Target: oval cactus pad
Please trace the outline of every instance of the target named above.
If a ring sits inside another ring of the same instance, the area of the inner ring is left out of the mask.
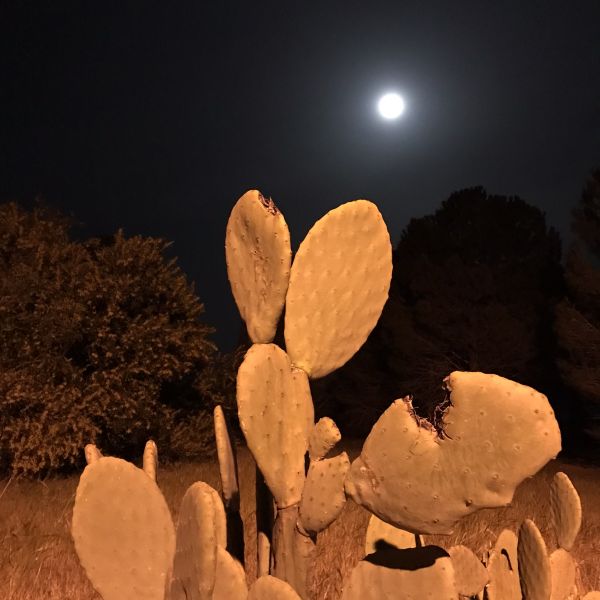
[[[273,340],[285,300],[290,275],[291,251],[289,231],[283,216],[272,201],[263,197],[257,190],[250,190],[241,197],[233,208],[227,225],[225,246],[228,277],[231,285],[233,295],[241,315],[247,326],[249,336],[254,343],[267,343]]]
[[[293,368],[287,354],[275,344],[255,344],[248,351],[238,371],[237,382],[237,398],[239,422],[249,447],[279,508],[284,508],[300,502],[305,476],[305,456],[308,447],[309,425],[314,428],[314,410],[307,375],[302,370]]]
[[[89,579],[104,600],[163,600],[175,550],[175,532],[167,504],[155,482],[143,471],[127,461],[112,457],[101,457],[86,467],[80,479],[76,494],[72,523],[72,534],[76,551]]]
[[[392,271],[392,252],[389,234],[382,217],[375,205],[367,200],[357,200],[343,205],[329,212],[314,225],[301,244],[293,262],[286,301],[285,330],[286,348],[293,364],[307,372],[310,378],[321,378],[346,363],[363,344],[375,326],[387,299]]]
[[[218,557],[218,547],[225,548],[227,542],[226,519],[224,508],[219,494],[209,485],[203,482],[196,482],[188,488],[182,500],[177,527],[176,548],[174,560],[171,588],[172,596],[177,597],[176,590],[185,590],[185,600],[211,600],[214,591]]]
[[[582,510],[580,498],[578,493],[568,476],[563,472],[557,472],[554,476],[551,486],[551,493],[550,495],[552,519],[556,533],[558,545],[566,550],[570,550],[573,546],[580,529],[582,520]]]
[[[415,415],[409,400],[396,400],[382,415],[367,438],[360,456],[353,464],[346,480],[346,492],[357,502],[387,522],[416,533],[451,533],[454,525],[459,519],[481,508],[506,506],[511,500],[515,489],[525,478],[532,476],[561,450],[561,437],[554,413],[546,397],[531,388],[495,375],[454,371],[445,381],[447,390],[450,394],[440,433],[431,424]]]

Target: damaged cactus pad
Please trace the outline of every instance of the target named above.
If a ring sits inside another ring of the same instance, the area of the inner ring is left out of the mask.
[[[415,418],[409,400],[396,400],[382,415],[367,438],[360,456],[354,462],[346,480],[346,491],[348,495],[386,522],[416,533],[451,533],[454,525],[459,519],[479,509],[506,506],[512,499],[514,490],[524,479],[532,476],[561,450],[560,431],[552,409],[546,397],[531,388],[495,375],[466,372],[454,372],[444,380],[449,395],[449,406],[444,414],[441,434],[428,422]]]

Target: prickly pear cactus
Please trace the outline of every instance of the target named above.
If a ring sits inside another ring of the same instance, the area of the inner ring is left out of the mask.
[[[313,379],[327,375],[347,362],[364,343],[377,322],[388,296],[392,267],[392,253],[389,235],[382,217],[375,205],[367,200],[357,200],[345,204],[329,212],[313,226],[301,244],[292,265],[288,291],[286,299],[285,330],[286,348],[293,364],[302,369]]]
[[[454,525],[459,519],[479,509],[504,506],[511,502],[515,488],[525,479],[532,476],[561,450],[561,437],[554,413],[546,397],[531,388],[495,375],[454,371],[444,380],[449,396],[449,406],[444,414],[441,435],[430,423],[415,416],[409,399],[395,401],[382,415],[367,438],[360,456],[353,464],[346,480],[346,492],[355,501],[387,522],[416,533],[451,533]]]
[[[173,566],[170,600],[211,600],[215,586],[219,547],[225,548],[227,543],[226,517],[222,502],[217,492],[205,482],[196,482],[187,489],[182,501],[177,528],[176,549]]]
[[[234,298],[243,319],[246,323],[250,339],[255,343],[268,343],[273,340],[285,300],[290,275],[291,253],[289,232],[286,222],[272,200],[266,198],[256,190],[250,190],[239,199],[231,213],[226,232],[226,259],[228,274]]]
[[[552,589],[550,561],[548,555],[546,545],[538,528],[531,519],[526,519],[522,524],[519,530],[518,543],[518,567],[522,593],[525,600],[550,600]]]
[[[578,494],[575,488],[566,474],[562,472],[557,472],[554,477],[551,486],[551,491],[550,495],[552,519],[557,538],[558,546],[567,550],[571,550],[581,526],[582,514],[581,502]]]
[[[469,548],[463,545],[456,545],[447,550],[452,561],[454,572],[456,590],[460,596],[464,596],[469,598],[482,592],[485,586],[489,581],[489,575],[483,564]]]
[[[167,505],[155,482],[142,470],[128,462],[114,457],[100,457],[86,467],[80,479],[76,494],[72,522],[72,535],[78,557],[92,584],[104,600],[163,600],[169,577],[175,549],[175,532]]]

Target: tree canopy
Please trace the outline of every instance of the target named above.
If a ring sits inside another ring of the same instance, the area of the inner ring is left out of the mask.
[[[124,455],[139,450],[148,436],[167,438],[169,430],[174,428],[183,397],[193,395],[200,402],[198,379],[216,349],[209,338],[213,330],[200,319],[205,309],[174,260],[165,259],[166,241],[136,236],[128,238],[120,231],[113,236],[81,242],[70,241],[68,220],[42,206],[28,212],[11,203],[0,206],[0,440],[0,459],[6,469],[32,473],[80,463],[84,444],[96,441],[103,449]]]
[[[571,394],[571,400],[578,407],[579,427],[587,436],[586,445],[600,449],[600,270],[599,266],[600,254],[600,168],[591,173],[584,187],[580,201],[573,212],[572,226],[576,239],[568,254],[565,275],[567,294],[557,307],[555,325],[559,348],[557,362],[561,375]]]

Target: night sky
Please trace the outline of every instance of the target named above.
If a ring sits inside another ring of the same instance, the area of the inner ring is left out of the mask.
[[[217,328],[216,342],[228,351],[238,339],[239,320],[227,281],[224,254],[225,224],[238,196],[255,187],[274,199],[290,226],[294,250],[315,220],[342,202],[365,197],[379,205],[395,244],[409,219],[431,213],[454,190],[481,184],[491,193],[517,195],[546,211],[548,222],[567,235],[571,210],[592,167],[600,166],[600,1],[589,2],[268,2],[9,2],[0,0],[0,201],[16,200],[29,207],[37,194],[84,223],[79,235],[110,234],[122,227],[126,233],[158,236],[174,241],[173,250],[206,306],[206,320]],[[376,112],[377,97],[392,89],[404,95],[408,109],[399,121],[385,122]]]

